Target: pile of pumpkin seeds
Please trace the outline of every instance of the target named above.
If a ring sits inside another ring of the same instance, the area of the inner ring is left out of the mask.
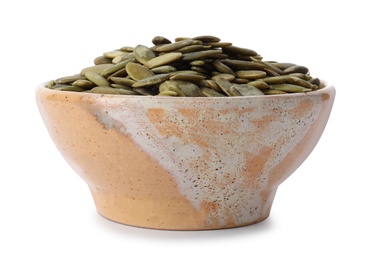
[[[314,91],[324,87],[321,81],[317,78],[310,76],[308,68],[291,63],[271,61],[266,61],[254,50],[235,46],[229,42],[223,42],[217,37],[208,35],[190,38],[182,37],[176,38],[174,42],[162,36],[157,36],[152,39],[153,46],[138,45],[134,47],[123,47],[119,49],[106,52],[94,59],[94,65],[83,69],[78,74],[64,77],[50,81],[47,87],[54,90],[83,92],[105,94],[134,95],[150,95],[188,97],[218,97],[285,94]]]

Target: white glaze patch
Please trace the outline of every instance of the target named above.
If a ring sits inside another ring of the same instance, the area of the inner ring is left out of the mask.
[[[128,99],[112,99],[105,103],[103,99],[97,100],[99,110],[92,112],[106,128],[115,128],[120,132],[131,137],[138,146],[170,173],[177,183],[181,193],[198,209],[204,207],[208,210],[207,224],[217,222],[223,226],[230,220],[237,224],[257,220],[270,207],[276,188],[269,193],[267,200],[263,201],[262,193],[266,188],[270,170],[283,160],[286,156],[303,138],[320,113],[322,102],[320,95],[309,95],[302,98],[299,103],[296,99],[281,99],[280,103],[273,99],[247,99],[243,102],[230,102],[218,99],[212,104],[208,102],[196,102],[191,99],[187,100],[181,105],[163,99],[159,101],[134,98]],[[256,167],[261,171],[254,177],[249,172],[251,166],[250,158],[257,158],[263,157],[262,164]],[[291,111],[304,104],[309,104],[300,109],[301,118]],[[184,107],[192,109],[193,112],[179,109]]]

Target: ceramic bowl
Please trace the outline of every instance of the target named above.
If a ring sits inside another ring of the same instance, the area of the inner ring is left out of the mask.
[[[237,97],[173,97],[108,95],[58,91],[47,89],[44,83],[36,89],[36,98],[40,113],[52,139],[65,159],[89,186],[98,212],[107,219],[130,225],[158,229],[181,230],[198,230],[237,227],[260,222],[269,216],[276,191],[279,185],[300,166],[316,145],[325,127],[331,111],[336,91],[332,86],[308,93],[265,96]]]

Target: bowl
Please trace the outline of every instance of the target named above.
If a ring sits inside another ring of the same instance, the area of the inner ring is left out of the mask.
[[[48,89],[45,82],[36,89],[36,99],[40,113],[51,137],[64,158],[89,186],[97,211],[107,219],[129,225],[154,229],[175,230],[200,230],[228,228],[249,225],[265,220],[269,215],[278,186],[299,167],[312,151],[322,135],[331,111],[335,95],[335,87],[327,85],[322,89],[306,93],[262,96],[228,97],[178,97],[113,95],[59,91]]]

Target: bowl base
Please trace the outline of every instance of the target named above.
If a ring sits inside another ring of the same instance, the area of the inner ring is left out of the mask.
[[[224,223],[211,219],[210,215],[203,210],[199,211],[184,201],[179,201],[175,198],[159,198],[158,200],[149,198],[139,198],[103,193],[96,189],[90,188],[95,204],[97,210],[100,215],[107,219],[118,223],[136,227],[163,230],[183,230],[187,231],[198,230],[208,230],[225,229],[245,226],[255,224],[265,220],[269,217],[275,191],[267,204],[269,207],[265,210],[249,218],[241,218],[239,222],[235,221],[227,221]]]

